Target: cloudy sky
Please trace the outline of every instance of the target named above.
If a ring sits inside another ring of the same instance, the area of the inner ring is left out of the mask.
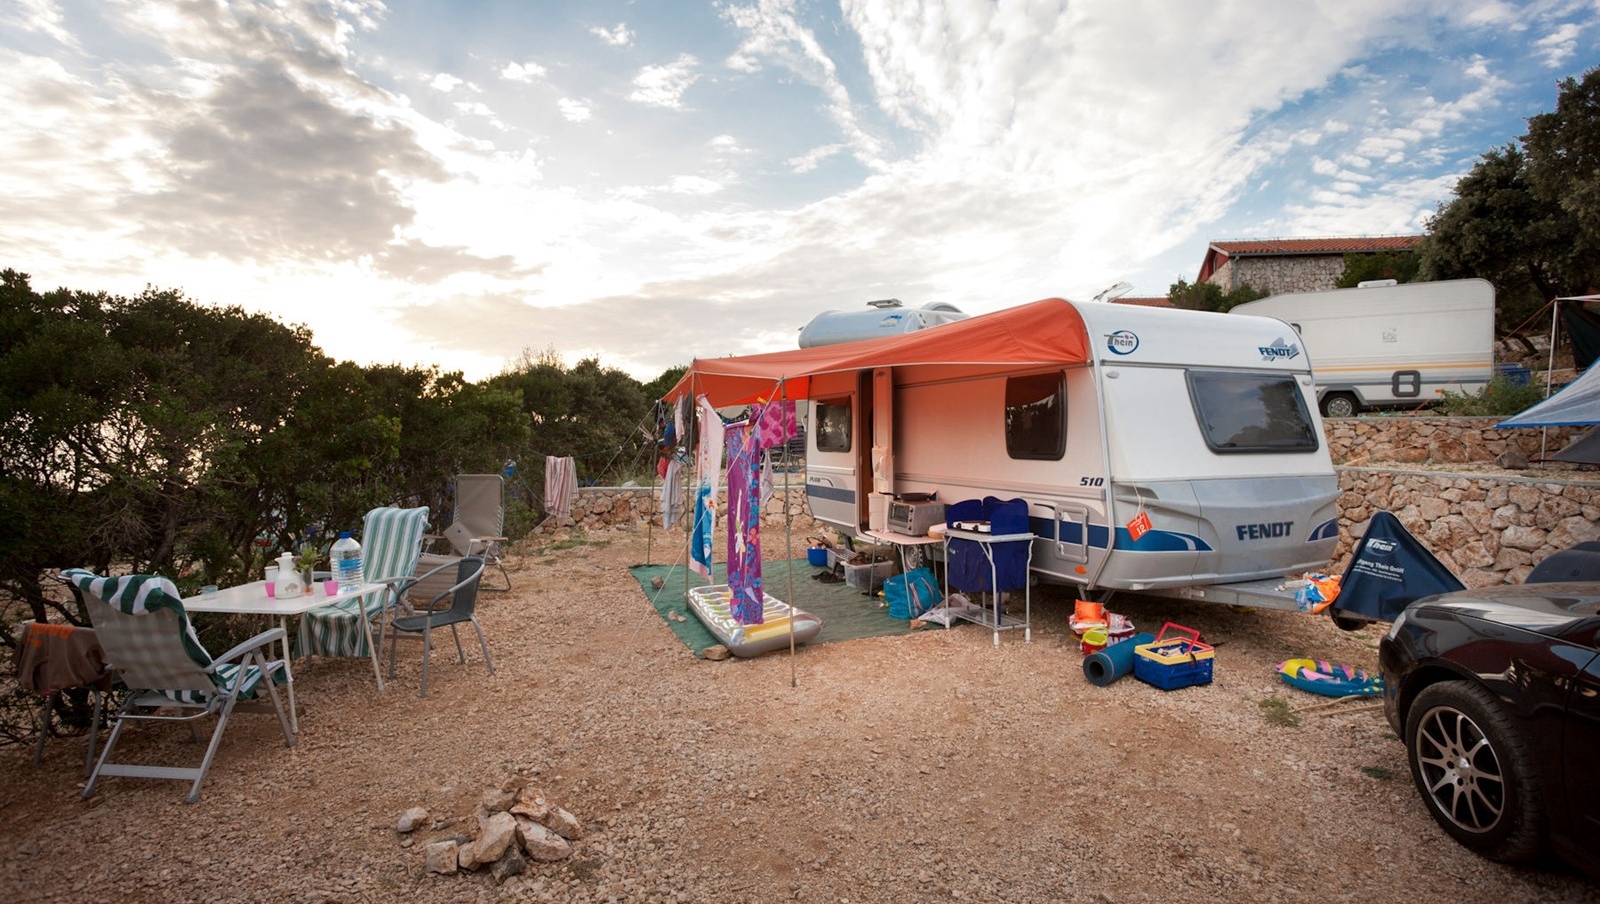
[[[1557,81],[1600,63],[1600,0],[839,0],[260,0],[5,0],[0,14],[0,265],[31,274],[34,286],[135,294],[150,285],[308,325],[327,354],[364,363],[435,364],[480,380],[527,353],[558,352],[569,365],[589,356],[646,380],[693,357],[788,349],[812,315],[887,297],[983,313],[1053,295],[1083,300],[1122,280],[1138,295],[1163,295],[1177,278],[1194,279],[1208,242],[1226,239],[1414,234],[1481,153],[1523,134],[1528,116],[1554,108]]]

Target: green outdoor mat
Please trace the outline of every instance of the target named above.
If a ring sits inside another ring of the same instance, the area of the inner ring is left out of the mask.
[[[824,570],[810,565],[804,558],[790,561],[770,561],[763,563],[763,590],[769,595],[818,616],[824,624],[812,645],[864,637],[886,636],[910,633],[909,621],[889,617],[880,597],[864,595],[861,591],[842,583],[821,583],[812,576]],[[690,611],[686,602],[685,578],[689,578],[691,588],[712,583],[726,583],[726,565],[713,565],[713,580],[709,581],[679,565],[635,565],[630,571],[656,610],[688,648],[696,652],[719,642]],[[658,590],[650,586],[653,577],[661,577],[664,585]],[[682,622],[668,617],[668,612],[677,612],[685,618]],[[790,597],[790,571],[794,595]]]

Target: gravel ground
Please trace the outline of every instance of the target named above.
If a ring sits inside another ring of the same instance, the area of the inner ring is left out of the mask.
[[[415,696],[421,657],[410,647],[388,692],[378,695],[366,661],[320,661],[296,668],[302,728],[298,747],[285,749],[271,716],[237,715],[197,804],[185,805],[180,783],[110,777],[92,802],[80,800],[82,744],[53,740],[37,769],[22,748],[0,750],[8,778],[0,805],[0,889],[9,901],[125,901],[970,902],[1323,901],[1491,902],[1600,900],[1600,889],[1570,871],[1509,869],[1470,855],[1435,827],[1410,784],[1401,746],[1366,699],[1300,712],[1297,728],[1274,722],[1264,700],[1291,711],[1324,702],[1278,681],[1276,662],[1309,655],[1376,668],[1377,628],[1344,634],[1323,618],[1131,596],[1112,605],[1146,631],[1168,620],[1199,629],[1217,647],[1214,683],[1165,693],[1128,677],[1102,689],[1088,684],[1067,622],[1071,595],[1053,587],[1035,591],[1033,642],[971,626],[802,648],[798,655],[712,662],[696,659],[648,606],[626,567],[676,552],[642,534],[614,532],[526,550],[513,566],[513,592],[486,595],[480,609],[498,671],[490,677],[470,643],[468,664],[436,658],[426,700]],[[589,830],[566,861],[539,864],[497,886],[485,871],[442,876],[423,871],[423,845],[471,826],[484,791],[529,779]],[[124,743],[147,756],[200,757],[184,732],[141,730]],[[409,837],[394,830],[400,813],[426,806],[433,823]]]

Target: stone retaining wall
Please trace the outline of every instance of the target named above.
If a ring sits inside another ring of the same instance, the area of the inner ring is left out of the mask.
[[[1499,417],[1380,417],[1331,418],[1324,421],[1324,430],[1335,465],[1360,466],[1376,463],[1431,464],[1471,464],[1494,465],[1505,452],[1519,453],[1528,460],[1541,457],[1541,432],[1546,455],[1564,447],[1574,435],[1588,428],[1552,427],[1546,432],[1536,428],[1496,429],[1494,425],[1504,419]]]
[[[1522,582],[1533,566],[1552,553],[1583,541],[1600,539],[1600,481],[1551,481],[1531,477],[1410,471],[1379,468],[1339,467],[1340,542],[1333,559],[1341,572],[1353,547],[1352,537],[1364,532],[1366,523],[1377,511],[1388,510],[1468,587]]]
[[[549,517],[534,530],[535,535],[565,530],[589,532],[601,530],[644,530],[651,521],[659,530],[661,509],[658,497],[659,488],[639,487],[580,487],[569,515]],[[815,534],[820,526],[811,516],[806,502],[804,485],[800,484],[775,493],[761,512],[763,530],[782,529],[786,518],[785,502],[796,533]],[[719,494],[719,502],[725,498],[725,488]]]
[[[1539,470],[1484,472],[1506,451],[1534,458],[1540,454],[1540,430],[1496,430],[1497,418],[1372,417],[1327,420],[1326,431],[1339,476],[1340,541],[1332,563],[1335,571],[1342,571],[1354,542],[1374,512],[1389,510],[1469,587],[1521,582],[1531,568],[1552,553],[1583,541],[1600,539],[1600,471],[1541,477]],[[642,530],[652,518],[659,529],[659,503],[650,487],[580,489],[570,517],[546,519],[535,534],[564,530]],[[794,535],[800,538],[827,530],[809,515],[802,483],[775,494],[763,511],[764,530],[782,529],[787,505]],[[1545,448],[1552,451],[1564,446],[1575,428],[1550,429]],[[1462,466],[1459,471],[1406,469],[1403,465]]]

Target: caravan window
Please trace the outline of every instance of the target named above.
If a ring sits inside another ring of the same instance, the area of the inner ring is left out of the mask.
[[[1065,445],[1066,403],[1064,374],[1058,372],[1006,378],[1005,427],[1007,453],[1011,459],[1040,460],[1059,460],[1064,454]]]
[[[846,399],[818,402],[816,408],[816,436],[817,450],[821,452],[849,452],[852,447],[852,421],[850,401]]]
[[[1319,440],[1306,405],[1293,376],[1275,373],[1253,373],[1189,371],[1187,377],[1192,402],[1208,447],[1217,453],[1301,452],[1317,450]]]

